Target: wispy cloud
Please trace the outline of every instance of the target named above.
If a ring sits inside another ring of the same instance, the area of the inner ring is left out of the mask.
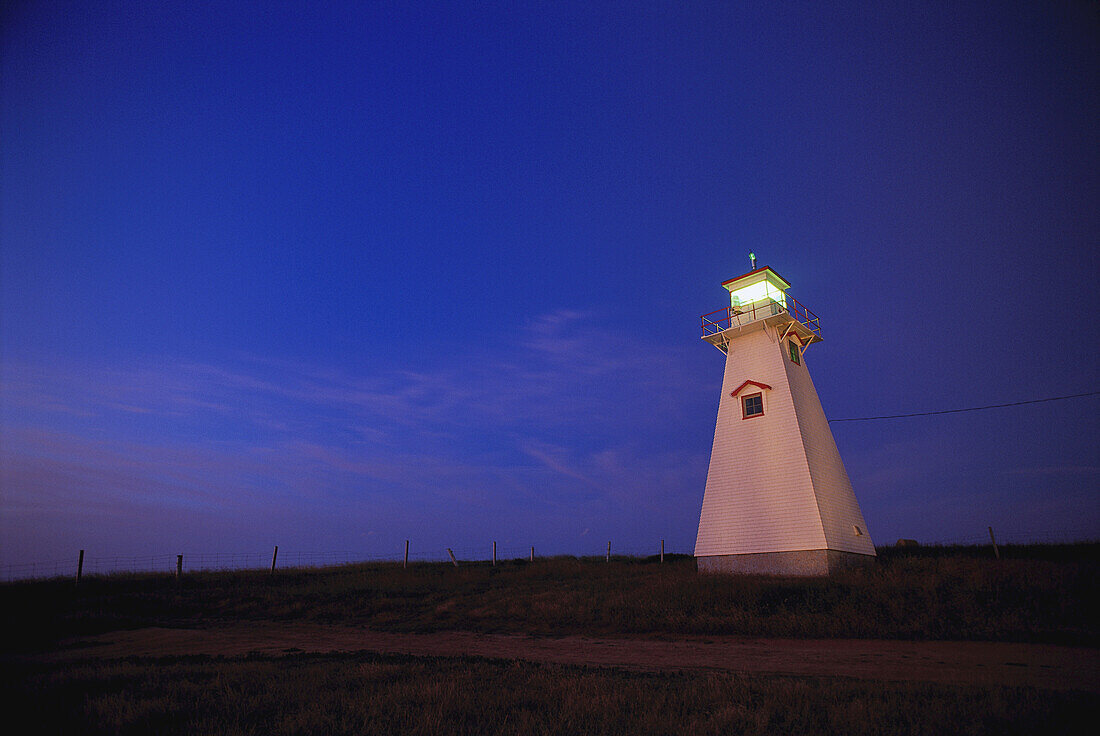
[[[532,441],[525,444],[522,448],[523,452],[543,464],[550,469],[568,478],[580,481],[585,484],[595,488],[600,487],[597,483],[572,467],[565,456],[567,452],[564,448],[556,447]]]
[[[474,356],[431,372],[388,370],[358,376],[323,366],[245,358],[228,365],[161,362],[132,368],[112,367],[71,369],[5,364],[3,369],[6,424],[17,423],[31,415],[65,414],[102,419],[113,414],[144,414],[176,422],[182,427],[214,416],[270,432],[300,432],[310,425],[332,427],[335,418],[348,430],[381,441],[389,432],[414,431],[435,436],[493,423],[493,427],[518,427],[527,430],[580,422],[607,426],[621,416],[662,403],[656,392],[638,391],[639,387],[661,387],[661,393],[674,393],[685,384],[675,361],[659,348],[646,349],[621,334],[595,328],[583,313],[563,310],[538,319],[529,325],[517,351]]]
[[[266,505],[297,508],[306,519],[323,508],[349,508],[369,498],[373,508],[401,509],[409,524],[426,524],[425,517],[470,514],[475,507],[521,516],[525,509],[561,520],[571,517],[578,504],[637,509],[648,505],[663,483],[684,488],[684,465],[705,473],[705,453],[668,447],[665,434],[684,412],[683,401],[667,397],[696,391],[671,352],[601,326],[592,314],[563,310],[533,320],[512,347],[457,357],[428,371],[394,366],[354,373],[323,365],[245,356],[221,363],[150,360],[127,366],[72,367],[13,364],[2,365],[3,507],[9,520],[18,508],[48,515],[49,508],[85,504],[115,510],[153,505],[176,509],[200,508],[239,518],[260,518]]]

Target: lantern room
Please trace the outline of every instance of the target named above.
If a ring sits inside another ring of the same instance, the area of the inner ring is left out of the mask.
[[[758,329],[762,326],[766,329],[777,329],[783,339],[791,337],[797,340],[802,351],[809,345],[821,340],[818,317],[786,292],[790,284],[771,268],[765,266],[724,282],[722,286],[729,293],[729,306],[702,316],[702,338],[726,353],[730,340],[747,330]]]
[[[786,306],[785,293],[790,284],[769,267],[762,267],[743,275],[727,281],[721,285],[729,291],[732,310],[745,311],[773,302],[779,305],[780,310]]]

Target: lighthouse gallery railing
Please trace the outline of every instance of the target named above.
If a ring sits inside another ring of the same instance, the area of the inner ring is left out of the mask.
[[[767,299],[736,307],[728,307],[701,316],[702,330],[703,337],[721,332],[735,326],[746,324],[778,314],[787,313],[815,334],[820,338],[820,326],[818,316],[787,293],[784,297],[786,304],[773,300]]]

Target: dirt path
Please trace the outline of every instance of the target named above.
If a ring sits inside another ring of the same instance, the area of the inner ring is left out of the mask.
[[[872,640],[803,640],[724,637],[692,637],[673,640],[596,638],[577,636],[542,638],[519,635],[454,632],[404,634],[316,624],[260,622],[207,629],[150,628],[117,632],[71,641],[43,658],[55,661],[78,659],[201,654],[235,656],[254,652],[276,655],[298,652],[335,652],[368,651],[429,656],[474,656],[576,665],[609,666],[655,671],[706,670],[758,674],[854,677],[863,679],[1030,686],[1051,689],[1073,689],[1100,693],[1100,650],[1060,646],[981,642],[915,642]]]

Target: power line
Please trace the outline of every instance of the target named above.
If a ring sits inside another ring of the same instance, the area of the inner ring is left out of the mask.
[[[934,415],[967,412],[1047,402],[1076,398],[1098,395],[1099,391],[1015,402],[1002,404],[915,413],[867,417],[829,419],[828,422],[845,422],[866,421]]]

